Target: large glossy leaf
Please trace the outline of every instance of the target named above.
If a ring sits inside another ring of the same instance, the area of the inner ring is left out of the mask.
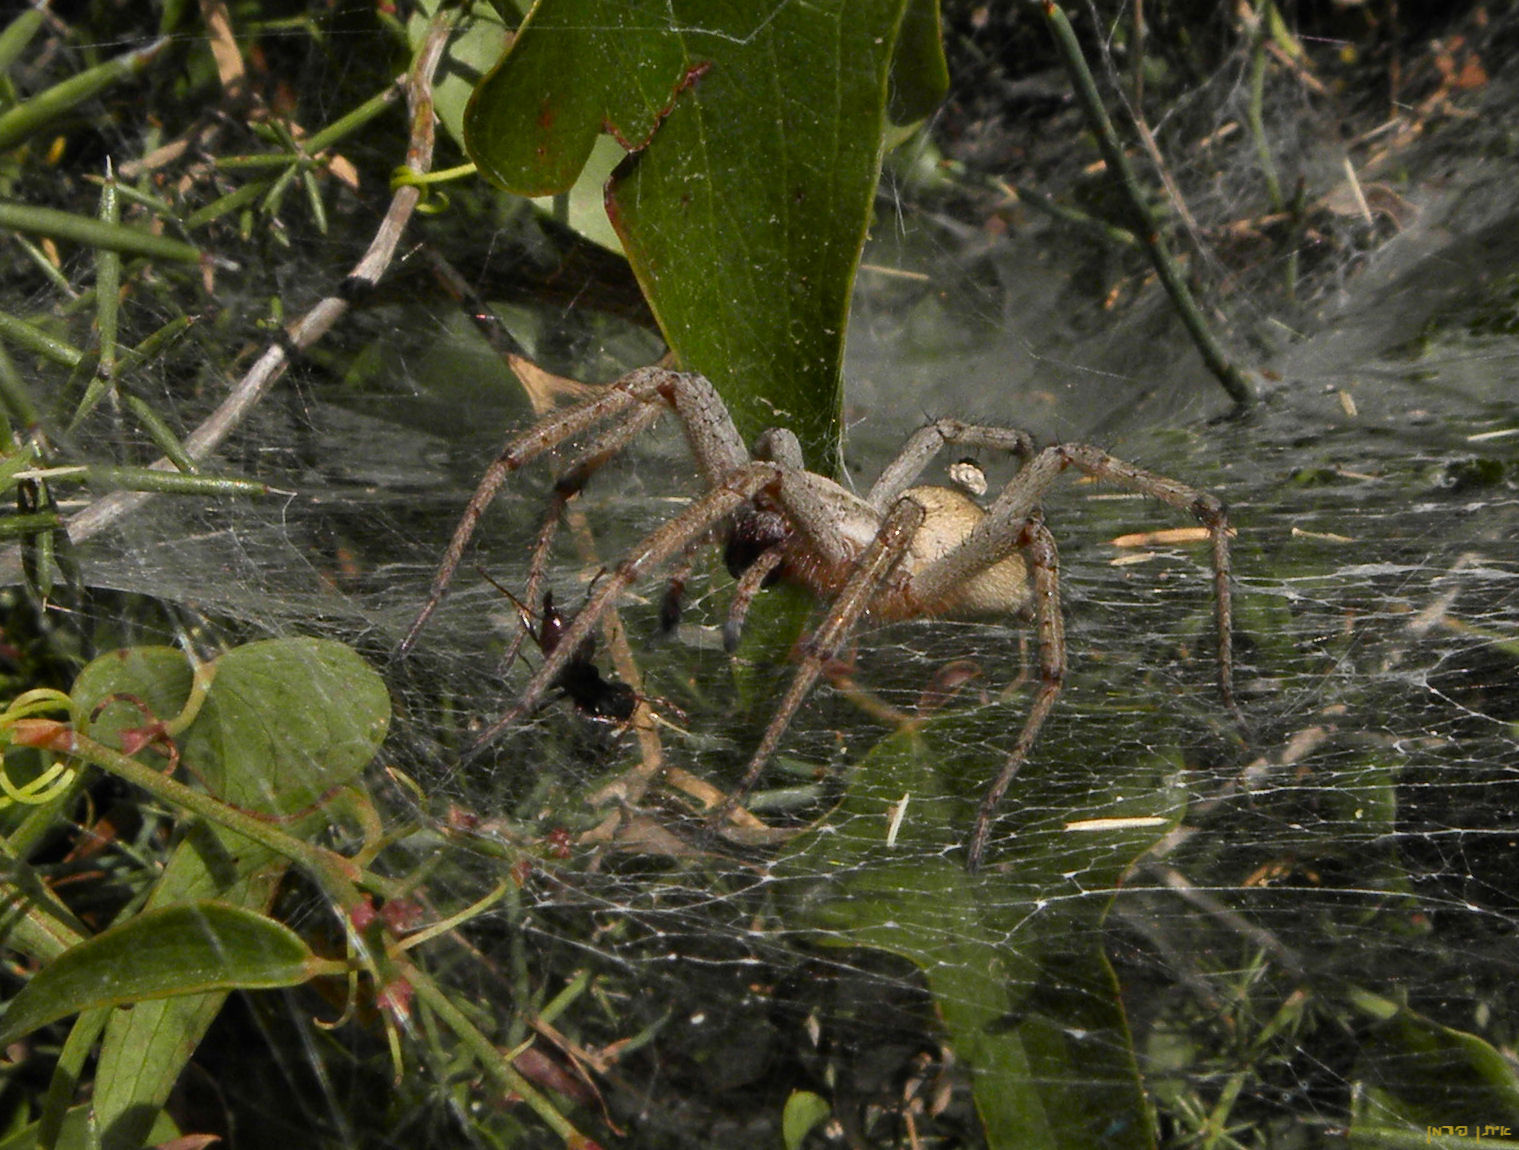
[[[564,191],[575,182],[599,132],[609,131],[632,150],[607,187],[608,211],[666,337],[682,365],[713,378],[746,438],[779,423],[793,427],[816,467],[833,466],[839,433],[842,352],[850,289],[870,218],[887,120],[888,92],[895,112],[920,115],[942,95],[945,78],[934,3],[924,0],[540,0],[499,66],[482,82],[465,116],[471,154],[485,174],[508,189],[531,196]]]
[[[129,1004],[159,997],[235,988],[272,988],[299,984],[311,977],[313,956],[299,937],[283,925],[251,912],[217,902],[195,902],[143,913],[78,945],[37,973],[8,1005],[0,1022],[0,1045],[8,1044],[46,1023],[86,1009]]]
[[[973,1067],[977,1106],[991,1147],[1149,1147],[1154,1128],[1113,978],[1093,940],[1121,873],[1181,816],[1181,793],[1166,782],[1167,764],[1159,758],[1077,777],[1052,770],[1044,756],[1025,764],[1006,800],[1007,811],[1027,810],[1016,833],[993,842],[982,874],[967,874],[962,854],[980,794],[1006,752],[997,748],[1012,719],[1007,707],[998,706],[947,718],[885,741],[856,769],[839,810],[784,863],[785,874],[801,879],[799,910],[824,945],[869,946],[904,956],[923,970],[957,1053]],[[892,839],[892,810],[906,795],[909,806]]]

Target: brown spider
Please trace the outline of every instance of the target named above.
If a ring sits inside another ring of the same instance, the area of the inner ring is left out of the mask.
[[[912,435],[864,498],[805,468],[796,436],[781,428],[764,433],[750,454],[713,386],[704,377],[648,366],[631,372],[588,400],[550,415],[509,442],[487,471],[459,522],[424,605],[400,648],[407,651],[446,591],[481,516],[508,475],[574,436],[611,421],[557,483],[551,522],[593,471],[670,408],[680,420],[706,490],[677,516],[648,535],[599,583],[530,679],[517,703],[481,735],[473,750],[481,749],[537,705],[557,684],[603,614],[633,582],[720,529],[726,536],[729,564],[740,573],[730,636],[759,587],[771,577],[787,578],[834,602],[805,646],[800,667],[723,812],[731,810],[753,785],[809,691],[863,616],[880,621],[935,615],[1032,614],[1039,646],[1039,684],[1023,730],[981,802],[966,856],[969,870],[980,867],[994,813],[1061,691],[1066,669],[1056,546],[1042,519],[1041,498],[1068,466],[1195,514],[1210,535],[1218,632],[1219,688],[1233,712],[1229,532],[1224,507],[1215,496],[1135,466],[1086,444],[1059,444],[1039,449],[1024,431],[937,420]],[[1011,451],[1021,468],[985,508],[959,489],[912,485],[943,445],[950,444]],[[550,532],[547,527],[534,554],[534,579],[539,578]]]

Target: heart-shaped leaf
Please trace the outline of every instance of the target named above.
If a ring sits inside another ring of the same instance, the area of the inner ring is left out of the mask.
[[[178,738],[181,761],[214,795],[240,808],[284,816],[305,812],[333,789],[353,781],[374,756],[387,731],[390,709],[388,693],[380,676],[353,649],[331,640],[292,638],[248,644],[218,658],[207,698],[190,726]],[[189,696],[192,673],[182,653],[170,648],[138,648],[102,655],[81,672],[72,695],[88,711],[100,710],[92,728],[97,736],[116,745],[152,721],[173,721]]]

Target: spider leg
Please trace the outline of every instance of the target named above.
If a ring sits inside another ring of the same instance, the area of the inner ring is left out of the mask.
[[[1136,466],[1089,445],[1072,443],[1043,448],[1011,479],[988,509],[986,516],[959,548],[923,569],[913,580],[912,592],[920,601],[933,602],[969,577],[997,562],[1011,551],[1021,523],[1037,513],[1044,495],[1066,469],[1073,466],[1096,480],[1120,485],[1194,515],[1210,534],[1218,647],[1219,687],[1223,700],[1237,720],[1243,723],[1233,693],[1231,566],[1228,540],[1231,533],[1224,504],[1213,495]]]
[[[661,367],[646,367],[628,373],[590,399],[550,415],[528,431],[511,439],[486,471],[460,519],[432,581],[427,599],[396,651],[403,657],[413,645],[445,594],[479,522],[508,476],[569,438],[632,407],[672,402],[665,395],[678,390],[678,381],[693,379]],[[622,426],[610,433],[605,442],[617,440]],[[615,445],[619,448],[627,442],[629,435]],[[594,449],[583,458],[590,459]]]
[[[1223,701],[1239,724],[1246,725],[1234,697],[1233,679],[1231,562],[1229,548],[1230,529],[1225,506],[1216,496],[1121,460],[1095,447],[1084,444],[1066,444],[1047,450],[1060,452],[1069,463],[1097,480],[1118,484],[1192,514],[1207,530],[1210,537],[1212,566],[1214,570],[1215,612],[1217,635],[1218,687]]]
[[[646,404],[635,411],[632,416],[602,435],[574,460],[555,483],[550,505],[545,515],[531,554],[524,597],[529,604],[539,601],[552,545],[566,507],[581,491],[594,473],[660,417],[664,408],[654,404]],[[526,636],[519,630],[499,663],[499,671],[504,674],[513,664]]]
[[[1021,459],[1029,459],[1035,452],[1034,440],[1026,432],[1016,429],[966,424],[957,420],[941,419],[922,427],[908,439],[896,457],[883,469],[866,497],[868,503],[879,510],[884,510],[914,484],[925,468],[943,447],[952,443],[973,447],[1005,450]]]
[[[764,488],[779,482],[781,469],[772,463],[754,462],[741,467],[639,543],[596,588],[529,681],[515,705],[490,725],[463,755],[466,762],[486,749],[502,732],[538,705],[602,616],[627,587],[639,579],[650,568],[662,564],[680,552]]]
[[[806,645],[806,654],[787,692],[773,716],[742,777],[726,803],[713,816],[718,822],[740,804],[757,780],[799,708],[816,683],[827,663],[834,658],[856,623],[868,611],[872,599],[906,553],[926,515],[923,506],[906,497],[894,505],[871,542],[859,558],[845,586]]]
[[[723,629],[724,649],[730,654],[737,650],[746,618],[753,601],[783,558],[783,551],[777,544],[764,551],[743,573],[739,578],[730,604],[728,616]]]
[[[967,854],[967,870],[974,874],[980,867],[994,816],[1010,784],[1027,758],[1045,721],[1053,708],[1063,688],[1066,670],[1066,649],[1059,591],[1058,554],[1053,537],[1037,514],[1025,521],[1018,535],[1033,581],[1033,606],[1039,653],[1039,684],[1030,710],[1018,739],[980,804]]]
[[[541,589],[546,576],[547,559],[557,532],[565,504],[556,490],[549,509],[546,513],[531,555],[528,578],[523,594],[525,603],[530,604],[541,601]],[[514,663],[526,638],[532,633],[526,626],[518,629],[498,663],[497,674],[504,674]]]

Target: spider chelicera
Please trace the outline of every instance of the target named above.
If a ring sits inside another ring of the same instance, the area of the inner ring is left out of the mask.
[[[740,803],[759,776],[808,693],[863,617],[878,622],[927,616],[1032,615],[1039,648],[1039,682],[1024,726],[980,804],[967,851],[967,868],[979,869],[995,812],[1062,689],[1067,665],[1055,545],[1041,513],[1042,497],[1067,467],[1135,491],[1196,516],[1210,535],[1218,634],[1218,684],[1226,705],[1233,712],[1229,532],[1224,505],[1213,495],[1130,464],[1088,444],[1066,443],[1039,448],[1025,431],[939,419],[913,434],[863,498],[804,466],[797,438],[784,428],[767,431],[749,452],[715,389],[705,378],[658,367],[634,370],[589,399],[550,415],[511,440],[486,472],[455,530],[422,609],[400,648],[408,650],[443,596],[484,512],[509,474],[580,434],[604,427],[557,481],[549,523],[596,469],[670,409],[680,421],[706,490],[680,513],[647,536],[595,585],[586,603],[544,656],[515,705],[481,734],[476,749],[493,741],[554,689],[599,620],[633,582],[714,534],[722,538],[738,582],[728,634],[732,639],[753,596],[771,578],[788,579],[832,603],[804,646],[800,666],[723,813]],[[984,507],[963,490],[913,484],[942,447],[1006,450],[1020,461],[1020,470]],[[537,578],[550,534],[547,527],[533,558]]]

